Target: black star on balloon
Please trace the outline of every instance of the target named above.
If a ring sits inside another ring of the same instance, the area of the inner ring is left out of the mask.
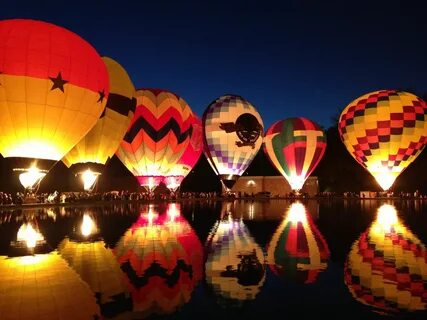
[[[98,98],[97,102],[101,102],[102,104],[104,97],[105,99],[105,93],[103,89],[102,91],[98,91],[99,95],[99,100]]]
[[[64,85],[69,82],[68,81],[63,79],[61,73],[60,71],[56,77],[57,78],[51,77],[48,78],[53,82],[52,88],[51,86],[51,91],[55,90],[56,89],[60,89],[63,93],[64,91]]]

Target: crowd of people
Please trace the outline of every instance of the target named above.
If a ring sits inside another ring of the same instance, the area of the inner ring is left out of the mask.
[[[240,193],[231,193],[224,195],[214,192],[198,192],[156,193],[140,192],[120,191],[98,192],[61,192],[55,191],[51,193],[31,193],[17,192],[16,194],[0,192],[0,206],[9,206],[27,204],[55,204],[76,203],[93,202],[116,201],[151,201],[155,200],[164,201],[180,199],[197,199],[236,198],[280,198],[291,199],[302,198],[306,199],[311,197],[306,193],[290,193],[283,196],[273,196],[269,193],[256,194]],[[418,190],[412,193],[406,192],[392,193],[394,192],[347,192],[343,193],[327,192],[320,192],[314,198],[325,198],[330,199],[335,198],[356,199],[389,198],[397,198],[408,199],[412,198],[421,199],[427,199],[427,195],[421,194]]]

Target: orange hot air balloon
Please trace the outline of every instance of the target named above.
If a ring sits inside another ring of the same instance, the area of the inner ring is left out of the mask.
[[[423,149],[427,140],[427,104],[420,98],[410,93],[396,90],[382,90],[366,94],[351,102],[342,112],[339,120],[338,127],[341,138],[347,149],[356,161],[369,171],[383,189],[387,190],[391,187],[398,176],[413,162]]]
[[[119,63],[112,59],[107,57],[102,57],[108,71],[110,82],[110,92],[105,110],[94,126],[74,148],[70,150],[62,160],[76,175],[81,175],[84,185],[84,189],[89,191],[93,189],[98,176],[102,173],[104,166],[107,162],[115,153],[134,115],[136,105],[135,90],[134,86],[127,72]]]
[[[136,91],[137,101],[137,107],[133,118],[127,132],[120,145],[116,154],[129,171],[133,173],[140,185],[146,187],[150,193],[162,182],[167,174],[173,167],[181,157],[190,141],[192,132],[192,124],[194,115],[189,105],[182,98],[175,94],[168,91],[156,89],[142,89]]]
[[[46,22],[22,19],[0,21],[0,153],[9,161],[14,162],[13,167],[21,171],[20,180],[24,187],[31,188],[40,181],[52,165],[63,157],[94,125],[104,109],[109,93],[109,82],[107,70],[100,56],[92,46],[73,32]]]

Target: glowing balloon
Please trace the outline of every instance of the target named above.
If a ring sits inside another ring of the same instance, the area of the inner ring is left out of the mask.
[[[203,270],[203,250],[199,239],[189,224],[180,214],[180,208],[178,204],[170,203],[167,208],[166,213],[157,211],[151,204],[147,212],[142,214],[139,218],[118,242],[114,250],[117,259],[126,275],[125,279],[132,296],[134,312],[138,312],[138,318],[143,318],[153,315],[167,315],[173,313],[190,300],[194,288],[202,278]]]
[[[338,127],[341,138],[347,149],[356,161],[369,171],[383,189],[388,190],[393,184],[395,180],[418,156],[425,146],[427,133],[427,123],[426,119],[427,105],[423,100],[410,93],[394,90],[382,90],[363,95],[349,104],[342,112],[339,120]]]
[[[102,57],[107,68],[110,81],[110,93],[107,100],[106,108],[94,126],[75,147],[71,149],[62,160],[75,174],[80,174],[85,185],[84,190],[91,190],[97,178],[102,172],[103,168],[106,163],[114,154],[123,138],[134,115],[136,105],[135,90],[134,86],[125,69],[118,63],[112,59],[107,57]]]
[[[246,300],[254,300],[264,284],[265,278],[265,274],[264,255],[261,247],[257,244],[242,220],[233,218],[231,210],[232,202],[223,203],[222,214],[222,219],[216,222],[208,237],[206,246],[208,251],[207,258],[205,263],[206,281],[214,290],[221,302],[228,304],[232,302],[239,304]]]
[[[175,165],[171,169],[167,174],[164,181],[166,185],[170,190],[175,191],[180,185],[183,180],[190,172],[199,159],[203,149],[202,128],[202,124],[200,119],[194,114],[193,116],[192,129],[192,133],[190,139],[190,141],[181,157]]]
[[[272,271],[282,278],[287,280],[301,282],[307,284],[315,282],[319,273],[326,269],[330,253],[327,243],[317,228],[308,212],[302,203],[293,203],[287,210],[285,218],[274,234],[268,247],[267,254],[267,261]]]
[[[386,204],[380,207],[377,212],[377,217],[368,230],[361,235],[353,244],[344,267],[345,282],[354,298],[358,301],[371,307],[373,311],[392,314],[404,311],[416,311],[427,310],[427,247],[400,221],[394,206]]]
[[[105,65],[96,51],[91,45],[74,33],[58,26],[40,21],[21,19],[0,21],[0,153],[7,159],[14,163],[14,168],[25,173],[30,167],[45,174],[55,162],[61,159],[94,125],[104,109],[109,93],[109,80]],[[40,180],[40,174],[32,175],[32,182],[25,178],[26,184],[30,188]]]
[[[194,115],[189,105],[180,97],[170,92],[156,89],[142,89],[137,91],[137,106],[136,111],[127,132],[118,149],[116,154],[129,171],[133,173],[141,186],[145,186],[150,192],[160,183],[181,157],[190,141],[193,128],[192,123]]]
[[[253,105],[240,96],[232,95],[225,95],[218,98],[211,103],[204,112],[202,121],[204,142],[204,153],[208,161],[216,174],[220,177],[225,189],[230,189],[247,168],[261,147],[263,134],[263,123],[261,117]]]
[[[317,166],[324,154],[326,147],[326,136],[322,129],[315,123],[307,118],[291,118],[279,121],[273,124],[267,131],[264,139],[265,151],[278,171],[286,178],[292,189],[298,191],[302,188],[306,180]]]

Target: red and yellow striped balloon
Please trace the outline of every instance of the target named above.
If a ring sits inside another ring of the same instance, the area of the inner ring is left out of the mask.
[[[150,191],[160,183],[181,157],[190,141],[192,130],[192,123],[194,115],[189,105],[182,98],[175,94],[168,91],[155,89],[142,89],[136,91],[137,103],[136,111],[126,134],[120,145],[116,154],[128,170],[132,172],[142,186],[146,186]]]

